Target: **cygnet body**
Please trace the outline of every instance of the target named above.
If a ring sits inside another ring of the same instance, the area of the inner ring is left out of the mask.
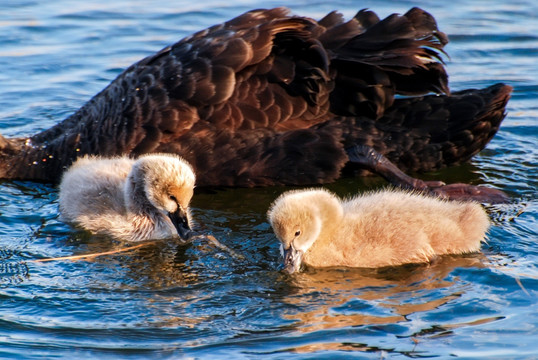
[[[438,255],[471,253],[478,251],[489,227],[489,217],[479,203],[470,202],[459,202],[443,200],[429,196],[403,191],[388,190],[369,193],[346,200],[341,200],[327,190],[312,189],[308,190],[286,192],[275,200],[268,212],[268,219],[277,237],[280,241],[284,259],[285,270],[291,273],[299,270],[302,263],[314,267],[362,267],[371,268],[404,264],[429,262]]]
[[[189,206],[195,183],[195,176],[190,165],[176,154],[149,154],[135,160],[127,157],[106,158],[98,157],[83,157],[76,161],[63,176],[60,186],[59,199],[59,208],[63,220],[77,225],[96,234],[111,236],[118,239],[130,241],[171,238],[179,236],[185,240],[191,235]]]

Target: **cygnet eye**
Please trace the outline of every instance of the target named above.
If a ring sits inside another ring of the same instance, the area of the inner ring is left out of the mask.
[[[169,198],[171,200],[177,203],[178,202],[175,196],[174,195],[170,195]]]
[[[295,232],[295,237],[296,237],[300,236],[301,232],[302,231],[298,230]]]

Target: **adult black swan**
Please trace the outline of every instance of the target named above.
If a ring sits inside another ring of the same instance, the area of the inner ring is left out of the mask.
[[[229,21],[198,32],[129,67],[110,84],[75,113],[52,128],[29,137],[8,139],[0,136],[0,177],[57,182],[74,159],[85,154],[137,156],[148,152],[169,152],[179,154],[191,163],[196,173],[198,186],[230,186],[301,185],[331,182],[340,177],[344,166],[354,166],[379,174],[397,186],[429,190],[445,196],[493,199],[504,195],[496,190],[462,184],[444,186],[439,182],[425,182],[408,176],[403,172],[428,171],[465,162],[482,149],[499,129],[511,91],[511,86],[497,84],[487,88],[450,94],[442,57],[447,38],[437,27],[435,19],[425,11],[414,7],[404,15],[391,15],[381,21],[374,12],[362,10],[348,22],[338,12],[332,12],[320,20],[290,15],[285,8],[251,11]],[[397,94],[414,97],[395,98]],[[432,91],[438,95],[422,96]]]

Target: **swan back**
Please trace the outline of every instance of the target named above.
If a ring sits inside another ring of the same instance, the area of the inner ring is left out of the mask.
[[[135,161],[127,157],[104,158],[97,156],[85,156],[78,159],[63,175],[59,188],[59,207],[62,219],[72,222],[82,215],[89,217],[107,216],[104,214],[125,214],[126,210],[123,190],[125,181]]]
[[[361,234],[376,234],[378,240],[382,239],[391,243],[393,247],[409,253],[410,249],[404,246],[410,243],[417,244],[415,239],[426,236],[430,251],[429,258],[435,254],[452,254],[472,252],[479,250],[480,242],[484,239],[490,223],[488,216],[480,204],[470,201],[451,201],[427,195],[420,193],[393,189],[366,193],[343,202],[343,206],[347,215],[347,222],[351,225],[346,228],[353,232],[357,231],[357,227],[352,225],[361,224]],[[400,241],[392,240],[397,237]]]

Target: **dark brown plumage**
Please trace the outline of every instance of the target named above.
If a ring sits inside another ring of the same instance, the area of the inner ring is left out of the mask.
[[[85,154],[114,155],[129,154],[134,156],[149,152],[174,152],[191,162],[197,174],[197,185],[256,186],[279,184],[313,184],[334,181],[350,161],[356,165],[381,174],[397,185],[420,188],[429,185],[414,179],[407,181],[382,164],[389,164],[404,171],[427,171],[464,162],[483,148],[498,130],[512,88],[501,84],[481,90],[470,90],[450,95],[441,56],[448,37],[438,30],[433,16],[415,7],[404,15],[393,15],[381,20],[373,12],[363,10],[347,23],[340,14],[333,12],[318,21],[304,17],[290,16],[284,8],[248,12],[223,24],[201,31],[134,64],[74,114],[55,126],[29,138],[0,139],[0,177],[52,181],[59,180],[63,171],[78,157]],[[422,95],[430,91],[445,95],[395,99],[395,94]]]

